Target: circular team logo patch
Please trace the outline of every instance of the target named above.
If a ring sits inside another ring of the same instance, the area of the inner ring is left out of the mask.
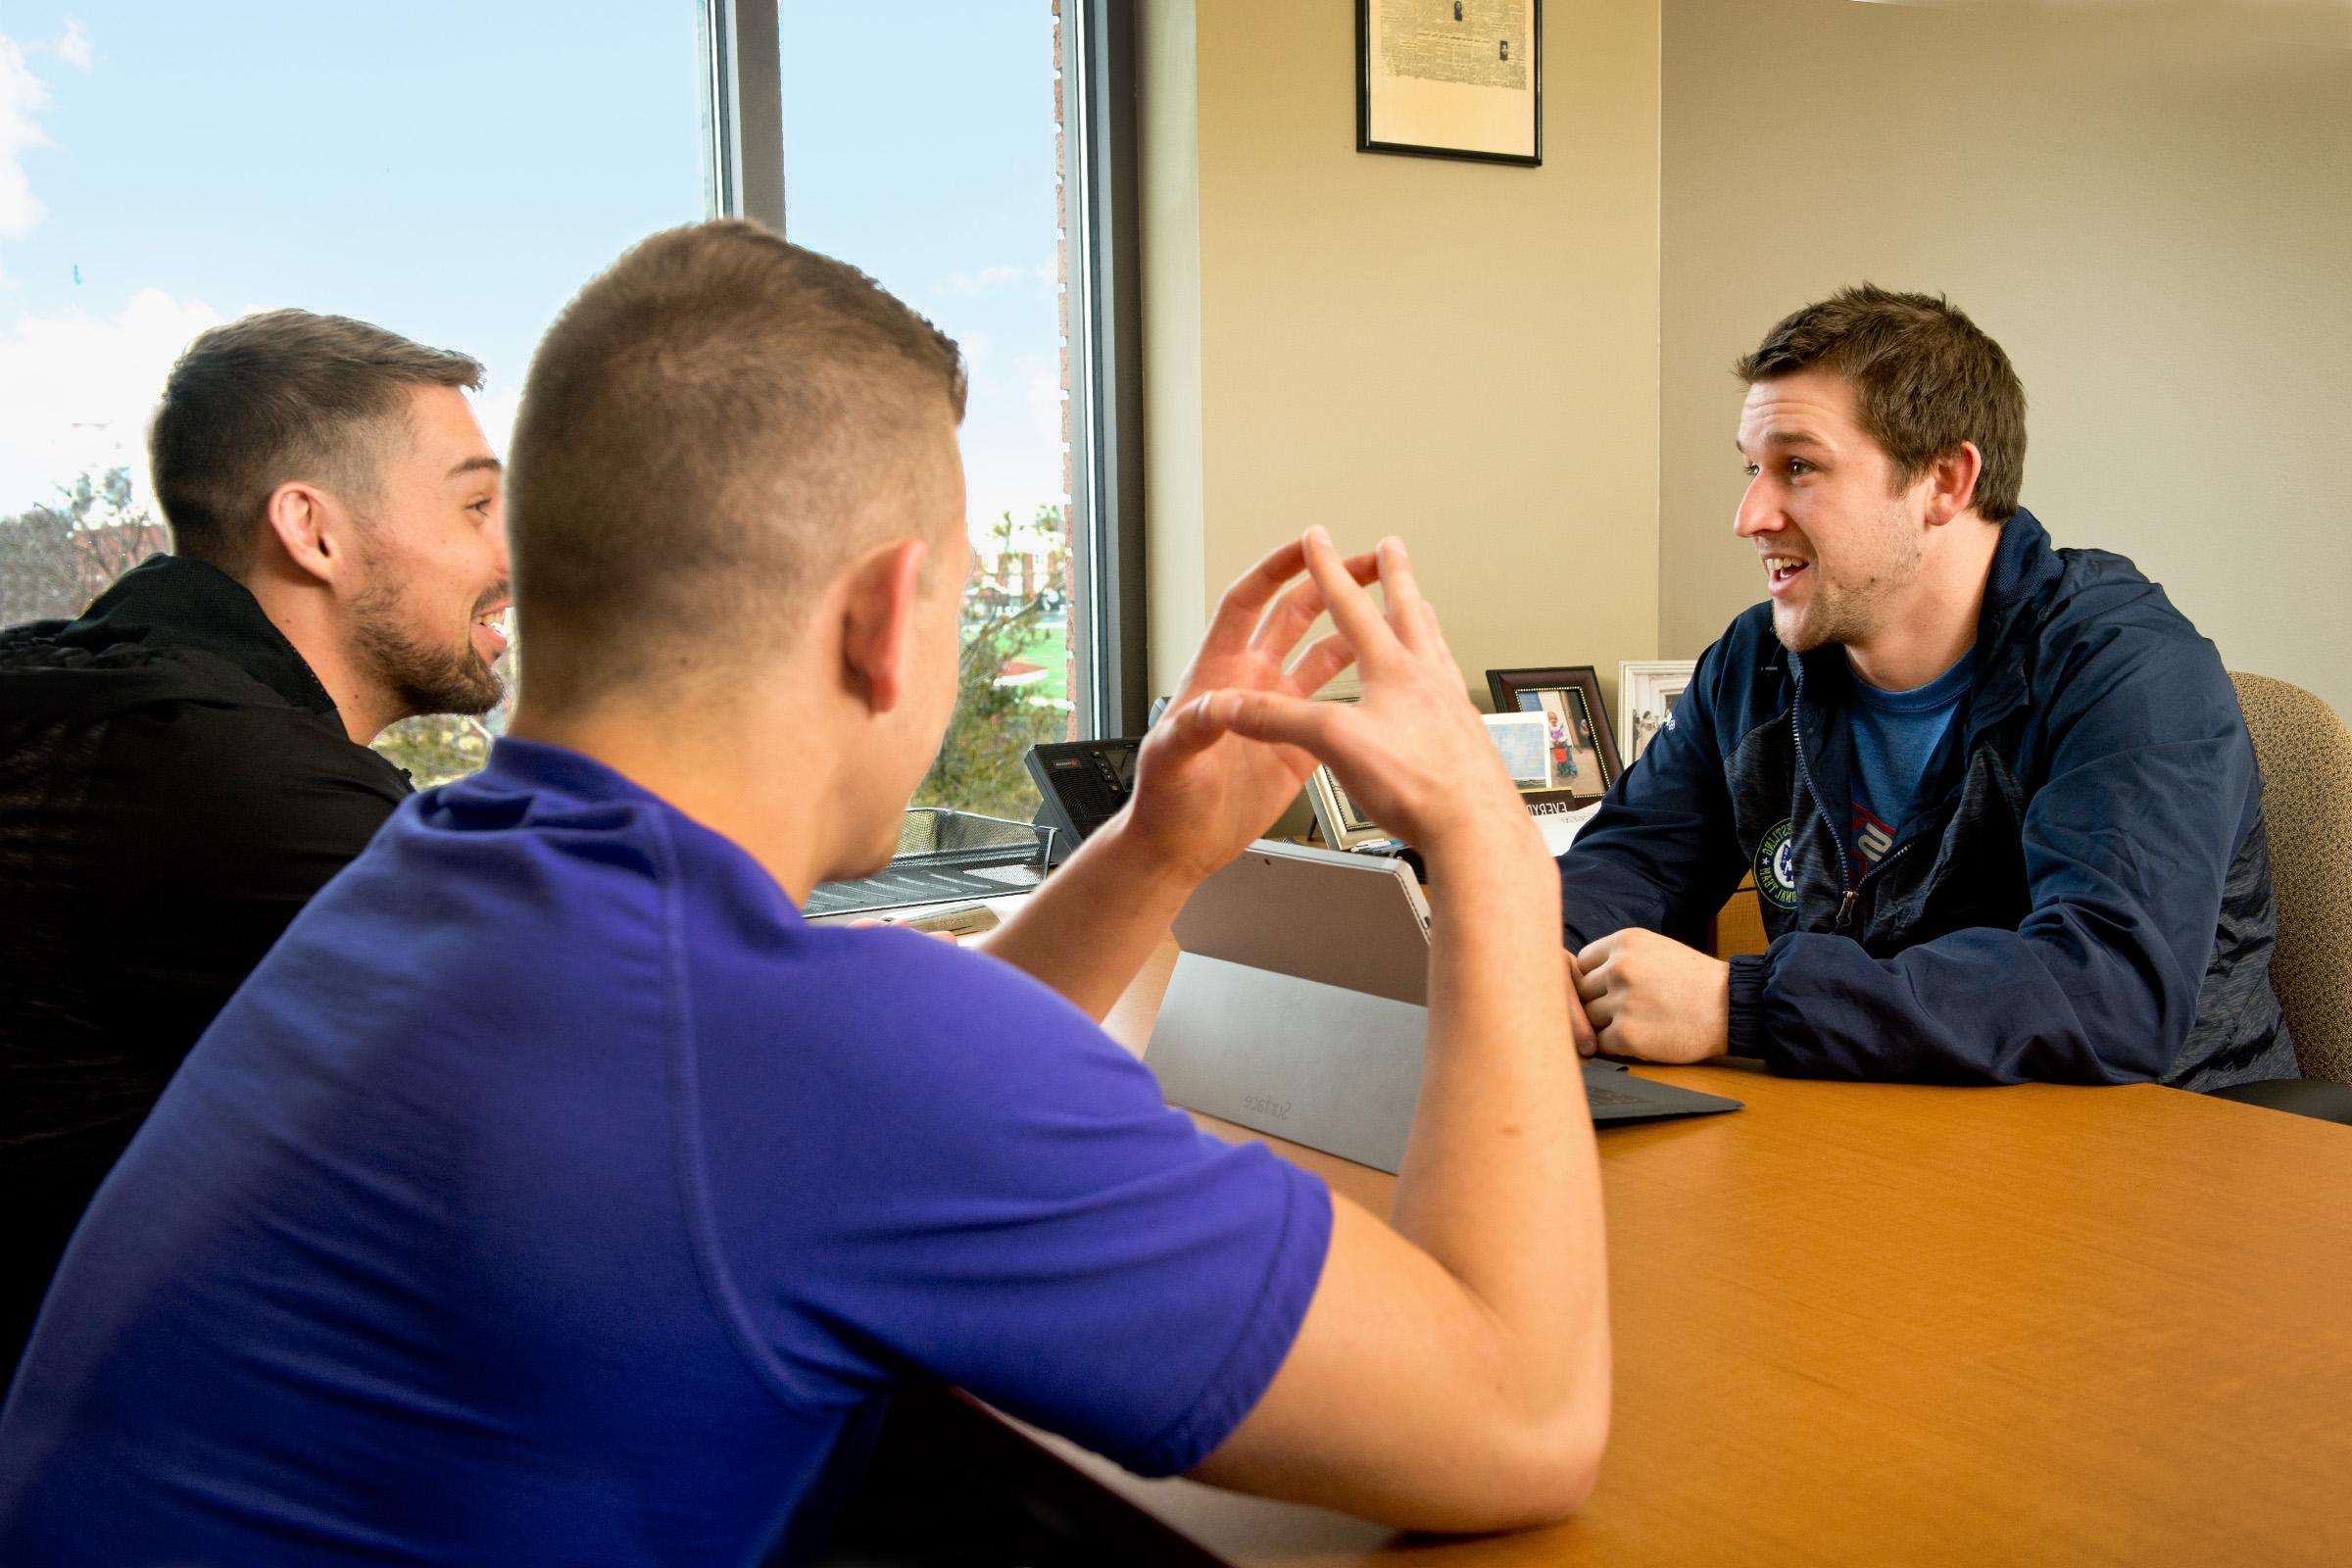
[[[1797,903],[1797,890],[1792,858],[1792,821],[1785,819],[1767,832],[1757,850],[1754,865],[1754,880],[1759,896],[1782,909],[1793,909]]]

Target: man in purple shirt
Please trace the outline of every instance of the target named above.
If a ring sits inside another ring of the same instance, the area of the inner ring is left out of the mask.
[[[1606,1434],[1609,1368],[1597,1173],[1548,912],[1555,881],[1397,545],[1344,562],[1321,531],[1275,551],[1233,588],[1140,762],[1136,796],[978,955],[897,930],[812,928],[797,912],[814,883],[880,865],[949,717],[968,555],[956,433],[964,388],[956,347],[861,274],[742,222],[656,235],[588,286],[541,345],[513,442],[509,511],[525,665],[514,730],[479,776],[416,797],[302,916],[203,1039],[75,1235],[0,1424],[0,1561],[740,1563],[809,1550],[893,1387],[948,1382],[1138,1468],[1315,1500],[1416,1527],[1488,1530],[1559,1517],[1588,1494]],[[1200,1136],[1099,1026],[1194,886],[1261,831],[1298,791],[1314,756],[1426,853],[1437,908],[1427,1088],[1388,1223],[1263,1150]],[[1352,660],[1364,678],[1356,706],[1305,701]],[[1339,630],[1291,659],[1326,610]]]

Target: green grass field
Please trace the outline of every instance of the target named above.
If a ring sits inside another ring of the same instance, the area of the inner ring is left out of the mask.
[[[1068,701],[1068,650],[1066,621],[1040,626],[1038,639],[1015,656],[1018,661],[1044,667],[1050,672],[1046,677],[1025,690],[1029,695],[1060,701]]]

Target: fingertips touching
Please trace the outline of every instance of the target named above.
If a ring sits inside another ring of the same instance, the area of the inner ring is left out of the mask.
[[[1293,539],[1277,547],[1261,559],[1252,569],[1251,575],[1267,580],[1273,586],[1278,586],[1298,574],[1303,564],[1302,540]]]
[[[1359,659],[1365,653],[1364,637],[1373,633],[1379,622],[1379,611],[1362,586],[1358,585],[1336,553],[1327,532],[1318,526],[1307,533],[1307,564],[1335,625],[1354,638]]]

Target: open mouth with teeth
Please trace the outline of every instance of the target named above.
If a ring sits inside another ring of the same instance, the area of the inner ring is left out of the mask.
[[[1810,563],[1799,558],[1784,556],[1765,556],[1762,561],[1767,571],[1769,591],[1777,595],[1810,568]]]
[[[503,606],[476,615],[472,620],[471,637],[475,650],[485,662],[495,660],[505,653],[511,643],[510,628],[511,607]]]

